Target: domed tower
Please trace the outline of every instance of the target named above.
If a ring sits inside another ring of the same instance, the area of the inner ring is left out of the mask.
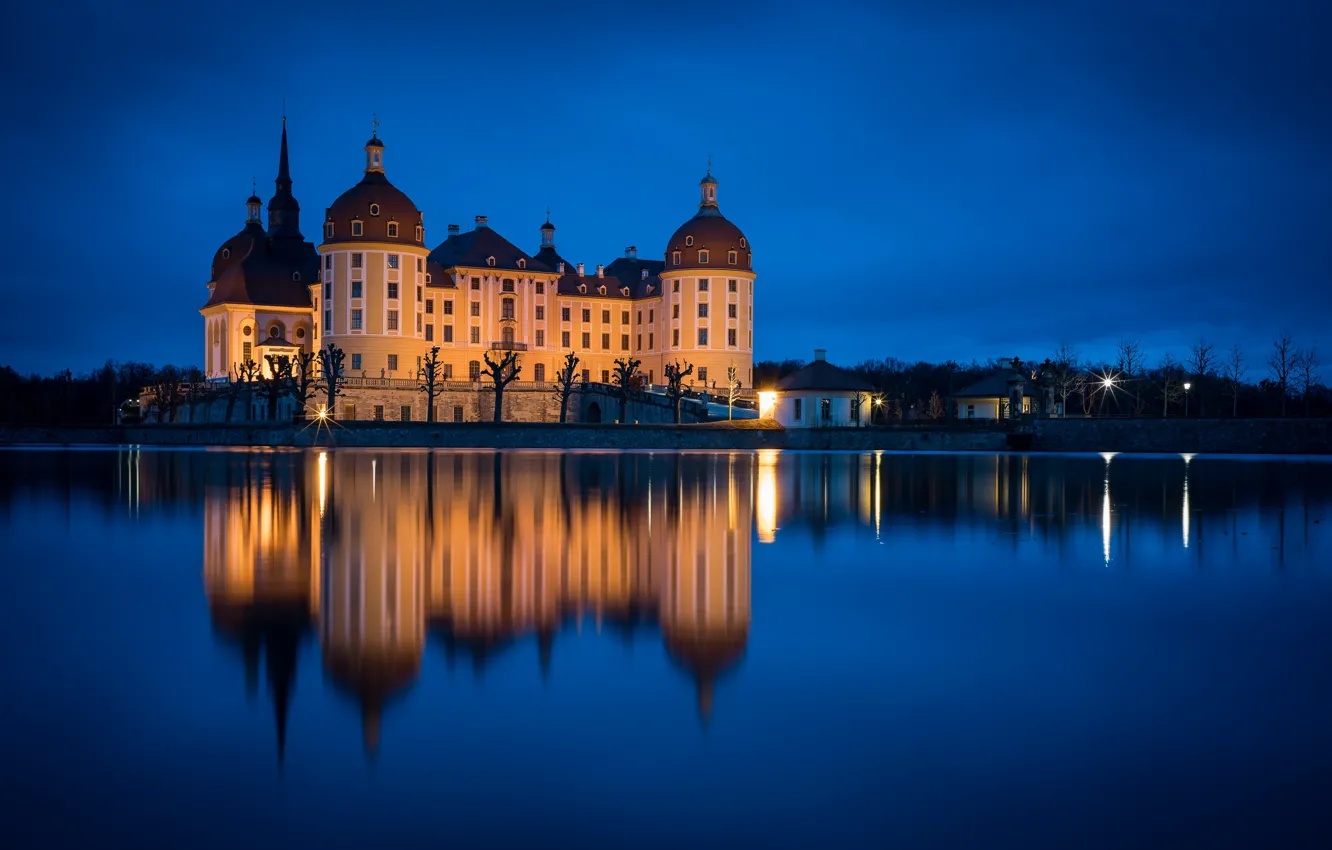
[[[260,219],[263,200],[253,193],[247,200],[244,228],[220,246],[214,255],[208,284],[210,297],[200,312],[205,316],[205,375],[212,380],[233,375],[248,360],[266,369],[266,354],[292,355],[313,349],[313,317],[308,286],[317,278],[320,261],[313,245],[304,239],[299,228],[299,206],[292,194],[285,117],[282,130],[276,193],[269,204],[269,226],[266,232]]]
[[[741,385],[752,388],[752,311],[755,275],[752,269],[752,247],[741,230],[721,214],[717,200],[717,181],[709,169],[700,183],[701,197],[698,212],[674,233],[666,245],[662,282],[664,326],[663,365],[676,361],[694,364],[693,382],[724,390],[729,366],[735,365]]]
[[[321,275],[319,284],[311,288],[321,348],[332,342],[345,352],[348,377],[410,378],[427,348],[423,335],[427,252],[422,214],[410,198],[387,179],[384,162],[385,145],[377,136],[377,128],[365,145],[364,178],[337,198],[326,212],[320,255]]]

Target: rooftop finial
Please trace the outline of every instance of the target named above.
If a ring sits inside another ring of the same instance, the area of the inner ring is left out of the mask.
[[[257,196],[257,179],[252,176],[252,195]]]
[[[282,104],[282,120],[285,125],[286,119],[286,104],[285,95],[283,95]]]
[[[372,114],[372,123],[373,127],[372,132],[372,138],[377,138],[377,129],[379,125],[377,118],[377,112]]]
[[[709,152],[707,163],[707,174],[710,175],[711,171],[712,160],[712,156]]]

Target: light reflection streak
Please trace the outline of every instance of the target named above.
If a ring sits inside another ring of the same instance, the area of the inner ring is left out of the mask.
[[[1101,455],[1105,461],[1103,505],[1101,521],[1104,565],[1108,567],[1111,559],[1111,533],[1112,521],[1110,483],[1109,473],[1111,460],[1115,456],[1116,452],[1102,452]]]
[[[1181,455],[1185,464],[1183,487],[1182,521],[1182,536],[1183,546],[1186,550],[1189,546],[1190,518],[1189,479],[1189,464],[1195,455],[1191,453],[1184,453]]]
[[[320,452],[318,459],[318,478],[319,512],[321,517],[324,516],[326,505],[327,483],[327,452]]]
[[[777,487],[776,470],[778,450],[758,450],[758,490],[756,512],[758,538],[761,543],[774,543],[777,518]]]

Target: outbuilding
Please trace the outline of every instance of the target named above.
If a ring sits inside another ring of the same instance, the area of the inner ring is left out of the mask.
[[[853,373],[828,363],[825,349],[815,349],[815,360],[801,369],[779,380],[774,391],[759,392],[761,416],[774,419],[783,426],[789,428],[843,427],[864,427],[870,423],[870,406],[874,391],[873,386]]]

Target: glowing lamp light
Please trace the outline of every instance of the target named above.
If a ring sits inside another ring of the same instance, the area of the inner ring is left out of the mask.
[[[1102,382],[1102,384],[1105,389],[1109,389],[1113,387],[1114,382],[1112,378],[1106,377]]]
[[[317,418],[321,420],[326,420],[328,417],[328,412],[325,405],[321,405],[317,412]]]
[[[1191,388],[1191,384],[1190,382],[1186,382],[1182,385],[1185,391],[1189,391]]]
[[[759,414],[761,418],[769,418],[774,412],[777,400],[777,393],[773,391],[758,392],[759,408]]]

